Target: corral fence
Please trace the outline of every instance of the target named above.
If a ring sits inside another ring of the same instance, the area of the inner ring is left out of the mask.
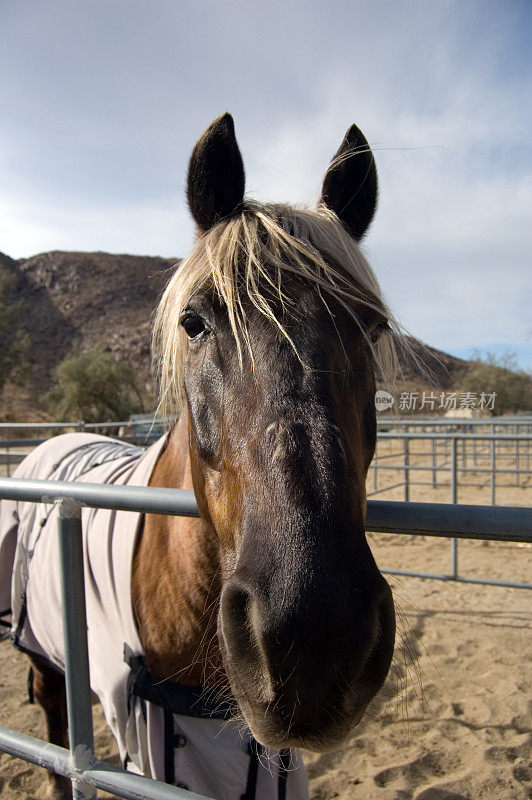
[[[433,490],[447,490],[450,504],[457,504],[460,490],[472,488],[489,492],[489,504],[495,507],[497,490],[512,488],[532,489],[531,455],[532,451],[532,416],[485,418],[434,418],[393,417],[384,415],[378,419],[378,446],[368,474],[367,497],[401,489],[405,503],[409,502],[412,494],[419,486]],[[531,584],[462,576],[459,572],[459,541],[453,536],[450,543],[451,572],[447,574],[402,570],[382,570],[389,574],[523,588],[531,588]],[[392,477],[391,481],[382,480],[388,475]],[[389,450],[387,444],[395,445]]]
[[[62,585],[63,626],[65,641],[65,667],[70,751],[4,727],[0,727],[0,750],[63,775],[72,781],[74,800],[95,800],[97,787],[124,798],[152,800],[206,800],[199,795],[122,770],[95,759],[87,641],[81,515],[82,506],[190,516],[199,515],[192,491],[0,478],[0,498],[60,504],[58,522]],[[499,507],[377,501],[368,501],[366,528],[370,531],[527,543],[532,543],[532,510],[520,507]]]
[[[456,488],[471,487],[481,489],[490,488],[490,505],[495,505],[497,488],[512,486],[525,488],[531,485],[532,414],[518,417],[448,419],[402,418],[382,416],[378,420],[378,441],[382,443],[390,441],[397,442],[397,447],[390,452],[379,452],[385,448],[378,448],[370,468],[369,496],[402,487],[405,501],[409,501],[411,487],[427,486],[434,490],[447,486],[450,491],[450,502],[456,502]],[[401,480],[379,486],[379,477],[386,471],[401,475]],[[389,463],[389,458],[395,458],[395,462]],[[420,449],[414,445],[426,445]]]
[[[473,488],[485,493],[491,506],[496,506],[497,492],[511,487],[532,489],[532,414],[513,417],[459,418],[396,417],[383,414],[378,416],[377,449],[368,474],[367,493],[368,498],[400,490],[404,502],[409,502],[418,489],[436,493],[448,490],[448,503],[458,505],[461,491]],[[44,423],[0,423],[0,468],[3,464],[7,476],[32,448],[45,440],[41,434],[49,435],[66,431],[84,431],[106,434],[135,444],[145,444],[162,434],[162,423],[146,415],[120,422],[104,423],[66,422]],[[459,543],[457,537],[450,537],[450,573],[442,573],[386,569],[381,570],[388,574],[530,589],[532,584],[461,575],[459,569]],[[34,438],[23,438],[31,433]]]
[[[455,475],[455,488],[472,487],[490,490],[490,504],[495,506],[497,490],[506,486],[527,487],[532,485],[531,457],[532,453],[532,415],[483,419],[467,418],[462,419],[395,417],[383,415],[378,418],[378,443],[397,442],[397,447],[391,452],[382,452],[379,446],[370,467],[368,486],[368,497],[402,487],[405,501],[410,500],[411,488],[426,486],[436,489],[449,486],[450,501],[454,503],[453,470]],[[117,422],[97,423],[76,422],[30,423],[0,423],[0,466],[4,466],[7,476],[32,448],[56,433],[72,431],[100,433],[134,443],[144,444],[162,434],[162,422],[148,418]],[[383,473],[401,474],[400,480],[382,485]],[[423,449],[415,448],[422,442],[427,445]]]

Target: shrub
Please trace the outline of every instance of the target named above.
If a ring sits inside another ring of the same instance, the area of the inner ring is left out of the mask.
[[[20,303],[12,302],[10,297],[13,284],[13,277],[4,269],[0,265],[0,393],[8,381],[19,382],[24,380],[27,363],[26,357],[29,344],[29,336],[19,328],[19,319],[23,309]]]
[[[136,385],[133,370],[125,361],[115,361],[110,353],[97,346],[83,352],[77,342],[70,352],[57,367],[55,371],[56,383],[46,397],[49,407],[56,419],[75,420],[81,419],[87,422],[117,421],[127,419],[131,414],[144,411],[141,395]]]
[[[455,388],[461,392],[496,393],[493,414],[498,415],[532,411],[532,376],[524,371],[517,369],[514,354],[510,353],[499,357],[489,353],[482,357],[478,352],[470,365],[457,379]]]

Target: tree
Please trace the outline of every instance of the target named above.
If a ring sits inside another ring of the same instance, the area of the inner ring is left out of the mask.
[[[82,352],[79,343],[75,343],[70,353],[60,362],[55,371],[56,383],[46,397],[50,409],[56,418],[71,420],[81,419],[88,422],[117,421],[127,419],[130,414],[143,411],[142,397],[135,384],[134,372],[125,361],[115,361],[110,353],[98,346]]]
[[[496,394],[493,412],[494,415],[532,411],[532,376],[522,370],[518,369],[514,354],[507,353],[499,357],[489,353],[484,357],[477,352],[469,367],[457,378],[456,389],[461,392],[492,393]]]
[[[18,326],[22,310],[21,303],[12,301],[11,296],[14,281],[12,275],[0,265],[0,393],[8,381],[21,382],[25,376],[26,360],[27,351],[29,346],[29,336]]]

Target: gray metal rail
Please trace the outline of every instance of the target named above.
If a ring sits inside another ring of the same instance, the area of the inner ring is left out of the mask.
[[[532,509],[521,507],[500,507],[430,503],[408,503],[388,501],[367,501],[366,530],[374,531],[445,537],[528,543],[532,543]],[[98,484],[7,478],[0,478],[0,497],[26,501],[50,503],[68,498],[85,506],[187,516],[200,516],[193,491],[187,490],[146,487],[102,485]]]
[[[72,781],[72,800],[95,800],[97,787],[125,798],[159,800],[174,798],[196,800],[213,800],[196,794],[140,777],[97,761],[94,754],[94,745],[85,599],[81,509],[83,505],[118,508],[147,510],[149,506],[164,508],[168,514],[167,504],[157,491],[157,498],[148,499],[137,488],[47,481],[29,481],[17,479],[1,479],[0,497],[46,503],[57,502],[59,506],[58,524],[61,571],[61,593],[65,654],[65,674],[70,751],[4,728],[0,728],[0,750],[51,770],[67,777]],[[176,514],[176,507],[193,515],[198,514],[193,492],[178,493],[172,512]],[[133,488],[132,492],[123,492],[127,488]],[[161,490],[170,495],[172,490]],[[140,501],[135,504],[135,494]],[[149,494],[156,490],[147,490]]]
[[[89,756],[82,766],[74,767],[69,750],[7,728],[0,726],[0,750],[6,753],[67,777],[85,786],[85,797],[91,797],[89,793],[92,787],[116,794],[130,800],[213,800],[192,792],[165,784],[118,768]]]

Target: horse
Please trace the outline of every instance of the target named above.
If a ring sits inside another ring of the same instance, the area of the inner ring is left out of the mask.
[[[309,797],[299,748],[322,752],[343,744],[385,682],[394,651],[395,615],[391,591],[376,564],[365,537],[365,478],[376,447],[375,379],[393,364],[398,329],[359,244],[377,209],[377,171],[369,143],[356,125],[350,126],[326,173],[317,210],[276,203],[261,204],[245,197],[245,172],[232,117],[226,112],[209,125],[190,154],[186,198],[197,229],[193,248],[171,277],[154,317],[154,339],[162,412],[176,417],[163,438],[146,453],[88,434],[66,434],[38,447],[18,469],[18,476],[142,482],[148,486],[194,489],[200,514],[198,519],[84,509],[87,593],[91,677],[125,762],[138,771],[226,800],[257,797],[298,799]],[[15,642],[33,658],[35,696],[44,709],[50,741],[67,747],[62,647],[49,644],[55,600],[41,598],[56,552],[42,533],[54,516],[4,501],[0,554],[33,551],[23,612]],[[109,569],[106,559],[124,566],[123,599],[107,574],[117,604],[129,614],[127,640],[113,629],[118,613],[103,606],[103,590],[95,587],[98,570]],[[163,727],[171,717],[170,749],[192,742],[199,752],[182,762],[167,753],[163,774],[153,754],[142,756],[148,738],[169,740],[152,722]],[[127,680],[111,690],[128,709],[113,711],[100,685],[112,668],[114,646],[127,654],[119,653]],[[90,534],[96,519],[117,527],[127,518],[127,546]],[[68,797],[70,782],[51,773],[50,796],[57,799]],[[22,523],[34,532],[31,546],[18,545]],[[47,569],[37,566],[38,552],[49,550]],[[206,750],[218,747],[218,761]],[[24,641],[22,625],[32,626]],[[223,749],[229,736],[233,750]]]

